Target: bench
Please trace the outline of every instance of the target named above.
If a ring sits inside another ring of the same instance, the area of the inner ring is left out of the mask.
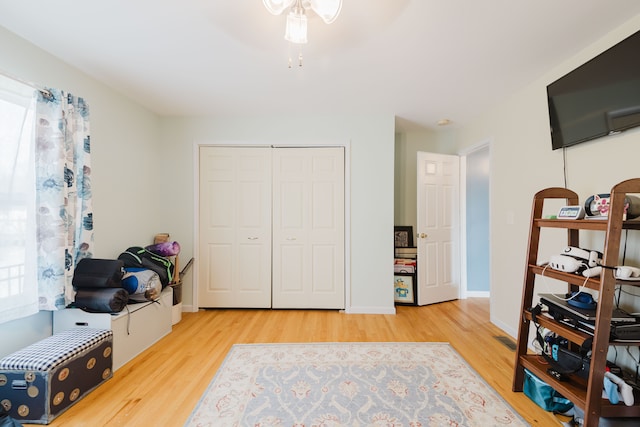
[[[122,311],[116,314],[104,313],[91,313],[75,308],[71,308],[55,311],[53,315],[53,332],[57,333],[65,330],[77,328],[95,328],[108,329],[113,332],[113,370],[116,371],[129,361],[172,331],[172,322],[173,292],[171,287],[167,286],[161,293],[160,298],[156,301],[130,304]]]

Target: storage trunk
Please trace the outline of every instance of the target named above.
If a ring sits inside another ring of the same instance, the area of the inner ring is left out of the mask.
[[[78,328],[65,331],[51,336],[7,356],[0,361],[0,394],[2,406],[8,410],[10,416],[22,422],[42,424],[47,424],[103,382],[112,377],[112,351],[113,339],[112,331],[100,329],[82,329]]]

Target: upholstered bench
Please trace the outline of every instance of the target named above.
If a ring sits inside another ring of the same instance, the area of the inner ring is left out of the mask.
[[[10,416],[20,421],[41,424],[47,424],[103,382],[112,377],[112,356],[113,336],[111,330],[79,328],[58,333],[15,352],[0,360],[0,404],[8,411]]]

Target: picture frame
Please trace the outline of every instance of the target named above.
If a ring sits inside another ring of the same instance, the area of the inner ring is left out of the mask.
[[[414,247],[413,240],[413,231],[412,226],[394,226],[394,247],[398,248],[399,247]]]
[[[417,305],[417,288],[416,275],[411,273],[396,273],[394,276],[394,303],[402,305]]]

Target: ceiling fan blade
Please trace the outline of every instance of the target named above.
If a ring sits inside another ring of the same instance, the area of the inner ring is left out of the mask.
[[[269,12],[275,15],[279,15],[293,4],[297,0],[262,0],[265,6]]]
[[[312,10],[322,18],[325,23],[329,24],[335,21],[339,14],[341,10],[342,4],[342,0],[311,0],[310,2]]]

